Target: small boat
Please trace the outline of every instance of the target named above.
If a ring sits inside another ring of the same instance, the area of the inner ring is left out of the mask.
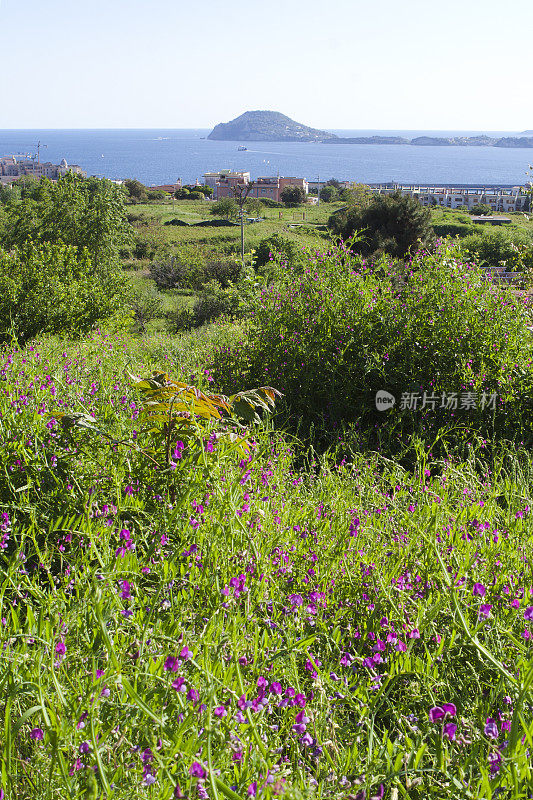
[[[246,146],[242,146],[242,145],[237,148],[239,152],[240,151],[247,151],[248,148]]]

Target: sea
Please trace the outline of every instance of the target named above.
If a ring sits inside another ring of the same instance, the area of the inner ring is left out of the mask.
[[[327,180],[331,178],[361,182],[388,182],[466,185],[523,185],[528,179],[528,167],[533,161],[533,149],[513,149],[486,147],[331,144],[291,142],[228,142],[207,140],[210,129],[72,129],[48,130],[26,129],[22,130],[0,130],[0,156],[11,154],[35,154],[40,141],[40,160],[58,163],[64,158],[70,163],[79,165],[90,175],[115,179],[135,178],[149,186],[173,183],[179,178],[185,183],[202,182],[203,172],[225,169],[250,171],[252,178],[274,175],[304,177],[309,180]],[[398,135],[408,138],[425,135],[432,136],[478,135],[482,133],[492,136],[515,136],[521,132],[503,131],[333,130],[341,137],[383,135]],[[237,150],[240,145],[247,147],[245,151]]]

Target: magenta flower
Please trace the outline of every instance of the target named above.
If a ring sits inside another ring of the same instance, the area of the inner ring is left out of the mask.
[[[227,712],[224,706],[222,705],[217,707],[215,707],[213,712],[217,717],[221,718],[226,716]]]
[[[187,699],[195,704],[199,700],[199,696],[198,692],[194,689],[190,689],[187,694]]]
[[[529,607],[527,607],[524,612],[524,619],[529,620],[533,620],[533,606]]]
[[[485,735],[490,738],[497,739],[499,735],[498,727],[495,720],[491,717],[487,718],[484,730]]]
[[[255,797],[257,793],[257,782],[253,782],[248,788],[247,790],[247,794],[248,796]]]
[[[193,777],[196,777],[201,779],[205,779],[207,773],[203,767],[200,762],[193,762],[189,770],[189,774]]]
[[[56,644],[55,651],[60,657],[64,656],[66,652],[66,648],[65,643],[61,641]]]
[[[36,740],[42,741],[43,739],[44,733],[42,729],[40,728],[35,728],[31,730],[30,734],[30,738]]]
[[[184,660],[188,660],[192,658],[193,656],[193,651],[192,651],[186,646],[181,650],[180,654],[180,658]]]
[[[185,683],[185,679],[182,677],[178,677],[174,682],[173,680],[172,686],[177,692],[184,693],[188,690]]]
[[[444,703],[440,706],[432,707],[429,711],[429,718],[431,722],[436,722],[447,717],[452,717],[456,715],[457,711],[455,705],[451,703]]]
[[[177,672],[180,666],[180,660],[175,656],[168,656],[164,663],[163,669],[166,671]]]
[[[490,616],[491,608],[492,610],[492,605],[486,604],[481,604],[480,608],[479,609],[478,616],[483,618],[487,618]]]
[[[429,711],[429,718],[431,722],[436,722],[445,717],[445,713],[442,707],[436,706],[438,707],[432,707]]]
[[[486,588],[483,584],[479,583],[474,583],[473,590],[473,595],[476,596],[484,597],[486,593]]]
[[[90,750],[90,746],[88,742],[84,741],[80,744],[79,748],[79,752],[82,754],[87,754]]]
[[[451,741],[455,741],[457,726],[455,723],[446,723],[443,728],[443,736]]]

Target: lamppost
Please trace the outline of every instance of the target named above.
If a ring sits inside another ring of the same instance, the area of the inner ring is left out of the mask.
[[[235,198],[239,206],[240,227],[241,239],[241,258],[243,268],[244,266],[244,205],[248,195],[254,185],[254,182],[247,182],[249,183],[236,184],[233,189]]]

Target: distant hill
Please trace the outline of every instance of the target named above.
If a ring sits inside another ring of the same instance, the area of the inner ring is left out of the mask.
[[[332,139],[324,140],[330,143],[365,144],[411,144],[411,140],[398,136],[387,136],[376,135],[368,137],[336,137]]]
[[[450,137],[442,137],[420,136],[410,140],[395,136],[376,136],[349,138],[341,137],[325,140],[325,143],[348,144],[397,144],[419,146],[481,146],[505,148],[533,148],[533,136],[510,137],[494,138],[484,135],[466,137],[462,136]]]
[[[303,125],[278,112],[263,110],[246,112],[230,122],[217,124],[207,138],[213,140],[238,141],[322,141],[337,138],[335,134]]]

